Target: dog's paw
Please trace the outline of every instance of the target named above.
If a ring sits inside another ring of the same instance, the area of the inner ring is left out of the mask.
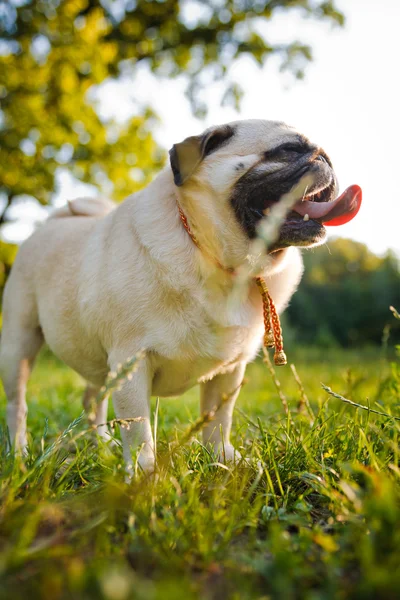
[[[143,447],[140,451],[135,462],[131,459],[125,461],[125,482],[130,483],[136,476],[143,475],[150,476],[155,475],[156,469],[154,450]]]
[[[26,436],[20,436],[15,440],[13,444],[10,445],[8,441],[7,442],[6,449],[7,453],[12,453],[16,456],[20,457],[23,460],[28,457],[29,453],[29,449],[28,442]]]
[[[100,433],[96,432],[96,435],[93,441],[102,449],[113,452],[116,448],[120,447],[118,443],[112,436],[108,431]]]
[[[137,463],[139,469],[137,469],[147,475],[152,475],[155,471],[155,462],[154,455],[150,456],[142,455],[142,451],[139,455]]]
[[[243,462],[243,458],[239,451],[235,449],[232,444],[221,444],[218,448],[217,452],[218,460],[223,463],[231,463],[238,464],[239,462]]]

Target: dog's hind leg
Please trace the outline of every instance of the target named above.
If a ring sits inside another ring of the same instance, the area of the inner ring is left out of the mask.
[[[96,402],[96,398],[100,388],[92,385],[88,383],[83,396],[83,406],[88,418],[89,424],[96,426],[96,432],[100,437],[106,441],[110,441],[110,436],[106,425],[108,408],[108,397],[104,398],[101,402]]]
[[[43,336],[40,328],[28,329],[14,326],[9,321],[3,328],[1,341],[0,364],[0,372],[7,398],[7,422],[11,443],[15,443],[15,449],[24,451],[27,445],[26,428],[27,407],[26,400],[26,387],[36,356],[43,342]]]
[[[37,307],[34,293],[30,285],[29,276],[22,267],[17,255],[12,272],[6,284],[3,296],[3,327],[1,336],[0,355],[0,373],[7,398],[7,421],[11,443],[15,443],[16,449],[23,451],[27,446],[26,427],[27,406],[26,401],[26,387],[37,354],[44,340],[39,323]]]

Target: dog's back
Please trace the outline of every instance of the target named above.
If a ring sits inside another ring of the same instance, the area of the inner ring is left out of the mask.
[[[78,336],[76,315],[72,313],[69,307],[69,299],[76,294],[75,275],[80,266],[87,241],[97,222],[116,208],[115,204],[105,199],[81,198],[69,202],[66,206],[56,209],[47,221],[41,225],[21,246],[4,290],[3,301],[3,326],[0,350],[0,372],[6,392],[11,401],[8,408],[10,424],[18,421],[18,410],[24,412],[27,408],[17,400],[23,390],[22,382],[27,377],[37,353],[44,339],[43,332],[51,347],[52,338],[58,339],[59,333],[56,327],[51,337],[46,335],[47,321],[55,318],[56,323],[61,317],[70,322],[71,339]],[[20,446],[25,444],[25,431],[20,431]]]

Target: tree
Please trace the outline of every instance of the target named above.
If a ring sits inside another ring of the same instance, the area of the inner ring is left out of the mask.
[[[1,305],[2,295],[6,280],[9,274],[17,252],[18,247],[13,244],[6,243],[0,239],[0,312],[1,310]],[[0,324],[1,322],[1,311],[0,313]]]
[[[296,41],[283,46],[271,44],[257,32],[259,24],[269,20],[280,11],[297,9],[314,18],[342,24],[344,18],[331,1],[311,0],[158,0],[0,0],[0,192],[3,196],[5,208],[0,216],[0,225],[7,217],[7,209],[17,196],[28,194],[44,205],[51,199],[56,171],[61,166],[67,167],[76,178],[100,186],[112,181],[114,198],[118,199],[146,184],[153,171],[164,162],[164,152],[158,147],[152,135],[156,118],[150,105],[138,107],[136,116],[122,126],[100,120],[91,92],[108,78],[118,78],[121,73],[133,75],[137,64],[145,62],[157,77],[168,78],[184,73],[188,82],[187,93],[196,114],[203,113],[205,109],[200,100],[200,91],[205,82],[204,73],[215,79],[224,77],[235,59],[248,53],[261,65],[272,55],[280,55],[282,68],[292,69],[296,76],[301,77],[305,64],[312,57],[309,45]],[[238,103],[242,91],[233,83],[225,88],[224,101]]]
[[[400,331],[399,322],[394,321],[389,309],[391,305],[400,307],[400,276],[399,259],[390,251],[383,257],[379,257],[372,253],[364,244],[348,239],[338,238],[329,242],[326,247],[304,253],[305,273],[298,291],[294,296],[289,307],[287,316],[290,326],[294,328],[299,342],[312,344],[333,343],[345,346],[381,343],[384,329],[390,326],[394,341],[400,341]]]

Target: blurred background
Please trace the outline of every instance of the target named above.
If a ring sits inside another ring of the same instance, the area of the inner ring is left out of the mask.
[[[18,246],[48,214],[49,209],[81,195],[105,194],[118,201],[147,184],[163,165],[172,144],[209,126],[241,118],[281,119],[295,126],[329,152],[342,189],[355,182],[363,188],[364,203],[358,218],[336,231],[332,227],[327,245],[304,253],[307,273],[285,316],[285,332],[293,341],[322,347],[375,345],[388,340],[400,340],[400,334],[388,306],[400,306],[399,236],[400,194],[397,184],[400,94],[397,45],[400,4],[397,0],[354,0],[350,1],[297,0],[0,0],[0,287],[2,291]]]

